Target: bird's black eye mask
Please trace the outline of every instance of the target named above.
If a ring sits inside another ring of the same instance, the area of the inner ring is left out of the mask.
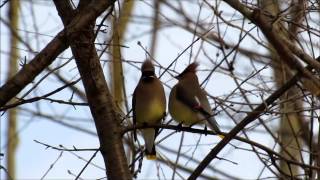
[[[147,77],[154,77],[155,75],[154,71],[143,71],[142,74],[142,76],[146,78]]]

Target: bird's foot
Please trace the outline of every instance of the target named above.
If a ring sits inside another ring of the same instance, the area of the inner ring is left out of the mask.
[[[177,126],[177,132],[180,132],[182,128],[182,123],[179,123]]]

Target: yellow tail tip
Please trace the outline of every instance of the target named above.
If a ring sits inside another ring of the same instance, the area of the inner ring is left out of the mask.
[[[157,158],[157,156],[155,155],[146,155],[146,158],[149,160],[156,160]]]
[[[223,135],[217,135],[222,139],[226,136]]]

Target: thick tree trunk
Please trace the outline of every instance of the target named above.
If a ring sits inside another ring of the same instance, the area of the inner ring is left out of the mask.
[[[113,26],[112,47],[111,45],[112,51],[112,63],[110,66],[112,87],[112,93],[115,102],[118,109],[123,111],[125,114],[129,113],[129,107],[127,99],[127,95],[125,89],[122,56],[122,44],[124,41],[126,31],[129,24],[129,21],[132,16],[135,1],[123,1],[119,13],[119,15],[115,15],[113,19]],[[136,153],[133,137],[133,133],[128,133],[129,140],[128,147],[131,149],[127,151],[127,157],[131,157],[127,161],[129,162],[135,161],[134,160]],[[131,174],[133,174],[135,167],[133,162],[131,168]]]
[[[125,101],[124,96],[125,98],[124,83],[124,78],[122,62],[121,45],[122,45],[126,30],[133,10],[134,4],[135,1],[124,1],[122,4],[122,8],[119,13],[119,17],[115,16],[113,22],[113,27],[112,48],[112,64],[111,68],[112,76],[112,92],[116,105],[121,109],[123,109]]]
[[[76,61],[77,66],[81,76],[89,105],[95,124],[100,142],[100,150],[104,159],[107,172],[106,172],[108,179],[117,179],[122,180],[131,179],[126,158],[122,140],[119,116],[115,109],[115,103],[114,103],[110,92],[107,85],[94,43],[95,37],[94,32],[95,20],[88,24],[90,25],[85,26],[79,31],[75,31],[67,35],[70,43],[71,49]],[[68,22],[68,18],[63,16],[66,11],[71,11],[70,6],[63,6],[62,0],[54,0],[55,4],[60,15],[64,23]],[[89,4],[92,0],[81,0],[78,8],[80,11]]]
[[[301,132],[301,124],[303,121],[303,117],[298,111],[302,109],[303,103],[301,97],[301,91],[295,86],[287,91],[284,95],[280,97],[281,102],[280,107],[281,116],[280,114],[279,136],[281,144],[280,149],[281,155],[289,159],[295,158],[295,160],[300,161],[302,160],[302,155],[300,149],[302,149],[302,140],[300,130]],[[272,64],[274,71],[274,77],[277,87],[281,87],[287,80],[291,78],[294,73],[290,67],[286,65],[275,51],[270,51],[272,59]],[[261,1],[261,6],[262,10],[271,14],[275,17],[280,13],[279,6],[280,1],[276,0],[271,1],[269,0]],[[297,166],[289,165],[286,161],[280,160],[280,168],[282,172],[286,174],[291,176],[295,176],[299,174],[301,169]],[[296,34],[297,30],[296,26],[291,26],[290,29],[291,30],[290,34],[294,36]],[[291,37],[286,33],[282,33],[278,35],[285,39],[289,39]],[[295,8],[292,9],[297,12],[290,12],[295,16],[291,16],[297,18],[300,12]],[[274,23],[274,26],[277,28],[283,27],[283,25],[279,23]],[[300,19],[294,22],[300,22]],[[270,44],[271,50],[273,48]]]
[[[7,165],[8,175],[7,179],[16,179],[16,174],[15,170],[16,164],[16,152],[19,140],[17,132],[17,108],[13,108],[8,111],[8,117],[7,140]],[[9,5],[9,10],[8,15],[10,23],[11,28],[10,39],[11,45],[10,49],[8,78],[12,77],[18,70],[18,40],[16,36],[13,34],[17,33],[16,30],[18,29],[19,19],[19,13],[20,1],[18,0],[11,0]]]

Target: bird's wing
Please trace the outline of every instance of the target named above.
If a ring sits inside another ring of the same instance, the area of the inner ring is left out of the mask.
[[[201,106],[206,113],[207,114],[211,116],[213,115],[213,113],[210,106],[209,102],[207,98],[205,90],[201,89],[200,88],[197,94],[197,97],[201,103]]]
[[[177,84],[176,93],[177,99],[183,103],[188,106],[192,109],[196,108],[196,107],[200,106],[200,103],[198,98],[197,100],[196,93],[195,89],[190,88],[186,88],[180,84]]]
[[[221,132],[219,126],[216,121],[213,115],[214,115],[211,108],[208,100],[206,95],[206,91],[202,89],[201,89],[198,94],[198,97],[201,103],[202,110],[200,110],[202,113],[206,115],[207,119],[209,125],[212,130],[216,131],[216,133],[220,133]]]

